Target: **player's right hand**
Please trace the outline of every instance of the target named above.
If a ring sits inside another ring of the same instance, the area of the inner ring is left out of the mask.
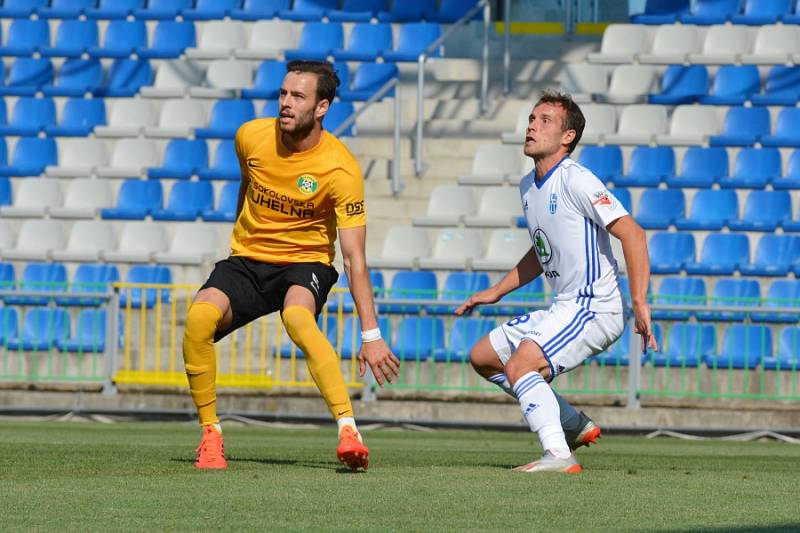
[[[635,331],[642,337],[642,353],[646,353],[648,347],[654,351],[658,351],[658,346],[653,332],[649,305],[645,303],[633,306],[635,327]]]
[[[478,292],[469,297],[468,299],[455,310],[455,314],[459,316],[471,313],[473,309],[479,305],[489,304],[494,303],[500,300],[501,296],[495,291],[493,287]]]

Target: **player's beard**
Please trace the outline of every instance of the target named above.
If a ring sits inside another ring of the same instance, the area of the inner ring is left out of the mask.
[[[313,108],[305,113],[299,114],[295,113],[293,117],[294,121],[291,125],[284,125],[279,118],[278,122],[281,132],[293,138],[301,139],[309,135],[315,124],[314,110]]]

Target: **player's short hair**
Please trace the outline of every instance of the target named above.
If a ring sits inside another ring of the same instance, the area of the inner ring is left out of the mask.
[[[327,61],[301,60],[293,60],[288,62],[286,66],[287,72],[311,73],[316,75],[318,80],[317,91],[316,97],[318,102],[322,100],[327,100],[332,103],[336,95],[336,90],[340,84],[340,80],[332,64]]]
[[[551,91],[545,90],[541,95],[534,107],[546,103],[560,106],[565,110],[566,114],[563,124],[563,131],[571,129],[576,132],[575,139],[569,144],[568,153],[572,153],[579,142],[585,127],[585,118],[580,108],[568,93],[564,93],[556,91]]]

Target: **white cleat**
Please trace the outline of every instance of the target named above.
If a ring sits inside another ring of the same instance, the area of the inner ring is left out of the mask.
[[[554,455],[548,450],[544,454],[539,460],[513,468],[512,471],[517,472],[533,473],[538,472],[560,472],[574,474],[580,473],[583,469],[578,462],[574,453],[570,454],[569,458],[559,458]]]

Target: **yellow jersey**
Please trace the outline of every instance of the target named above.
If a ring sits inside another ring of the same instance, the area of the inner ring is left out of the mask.
[[[283,145],[277,119],[267,118],[246,122],[238,130],[234,141],[242,175],[247,178],[247,189],[241,212],[234,226],[231,243],[231,254],[269,263],[321,262],[328,265],[332,263],[335,252],[336,229],[363,226],[367,223],[364,202],[364,178],[356,159],[343,143],[327,131],[323,131],[320,141],[315,147],[303,152],[291,152]]]

